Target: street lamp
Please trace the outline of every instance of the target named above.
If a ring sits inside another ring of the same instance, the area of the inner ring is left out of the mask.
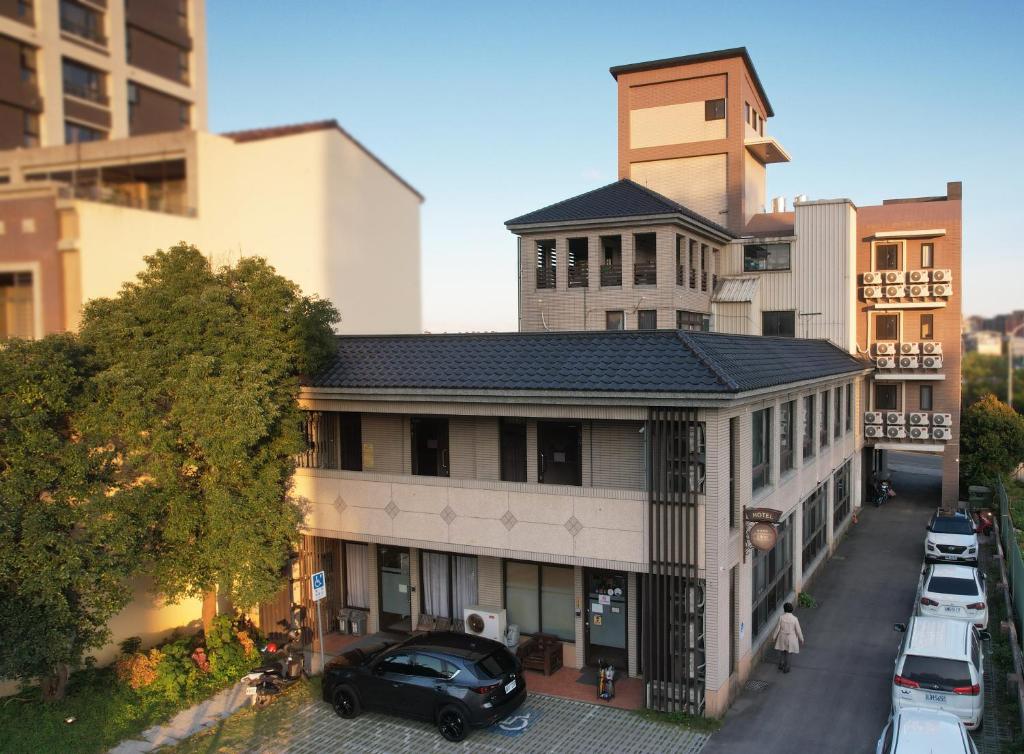
[[[1007,402],[1013,409],[1013,404],[1012,400],[1013,394],[1013,340],[1015,336],[1020,330],[1024,329],[1024,322],[1016,327],[1007,334],[1007,353],[1008,367],[1007,378],[1008,382],[1007,393]]]

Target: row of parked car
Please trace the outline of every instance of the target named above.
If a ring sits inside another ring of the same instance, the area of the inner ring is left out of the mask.
[[[966,511],[944,511],[940,509],[929,521],[924,545],[925,557],[917,592],[914,613],[907,623],[893,626],[903,637],[896,657],[892,687],[892,714],[878,742],[877,754],[944,754],[978,754],[968,731],[981,728],[984,710],[984,674],[985,642],[991,638],[988,629],[989,614],[984,571],[979,570],[979,533],[987,533],[991,525]]]

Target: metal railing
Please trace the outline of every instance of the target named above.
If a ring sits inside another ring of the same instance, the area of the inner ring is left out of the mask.
[[[634,285],[655,285],[657,282],[657,273],[656,262],[634,262]]]
[[[600,271],[600,284],[605,287],[614,286],[621,286],[622,282],[622,272],[621,265],[614,265],[610,266],[603,266]]]
[[[676,271],[676,284],[679,286],[684,286],[686,283],[686,270],[684,266],[677,266]]]
[[[549,268],[537,268],[537,289],[552,289],[556,287],[556,273],[555,269]]]
[[[705,270],[701,270],[701,291],[706,292],[708,288],[708,272]]]
[[[63,84],[63,93],[103,105],[109,105],[109,100],[108,96],[95,88],[86,86],[81,86],[65,80]]]
[[[87,25],[62,16],[60,20],[60,26],[61,30],[103,46],[107,45],[107,39],[96,27]]]
[[[144,197],[133,191],[121,189],[113,185],[100,185],[78,186],[67,184],[58,187],[58,196],[63,199],[78,199],[125,207],[190,217],[198,216],[195,208],[186,206],[186,191],[171,188],[163,191],[151,191]]]
[[[581,287],[588,287],[589,283],[589,269],[587,264],[576,264],[568,268],[568,287],[572,288]]]
[[[1001,479],[996,486],[996,493],[999,503],[999,514],[996,531],[997,557],[1000,569],[1000,583],[996,586],[1002,594],[1008,617],[1007,626],[1013,659],[1014,672],[1017,682],[1011,685],[1015,688],[1021,725],[1024,729],[1024,658],[1021,651],[1020,630],[1024,623],[1024,564],[1013,521],[1010,517],[1008,495]]]

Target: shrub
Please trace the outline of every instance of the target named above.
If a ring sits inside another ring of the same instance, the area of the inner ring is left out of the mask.
[[[156,680],[160,663],[164,655],[157,649],[152,649],[148,652],[135,652],[119,658],[115,665],[115,674],[120,681],[134,690],[139,690],[150,685]]]

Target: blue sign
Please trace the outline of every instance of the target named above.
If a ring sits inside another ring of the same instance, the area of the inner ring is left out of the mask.
[[[312,586],[312,597],[314,601],[318,601],[326,597],[325,574],[324,570],[313,574],[311,578]]]
[[[541,718],[541,710],[524,706],[486,730],[507,737],[517,737],[522,735]]]

